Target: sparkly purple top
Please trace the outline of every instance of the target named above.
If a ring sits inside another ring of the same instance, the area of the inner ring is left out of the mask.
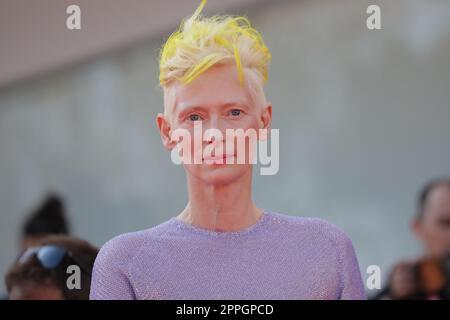
[[[95,262],[92,279],[90,299],[230,299],[238,300],[256,299],[366,299],[360,271],[354,249],[350,239],[337,227],[321,219],[296,217],[263,210],[263,215],[256,223],[245,229],[237,231],[223,232],[212,231],[194,226],[174,217],[165,222],[147,230],[120,235],[107,242],[101,249]]]

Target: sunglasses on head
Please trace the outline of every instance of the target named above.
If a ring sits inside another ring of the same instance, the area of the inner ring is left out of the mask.
[[[47,269],[54,269],[60,266],[65,257],[68,257],[72,260],[87,273],[91,275],[90,268],[86,268],[86,265],[74,257],[71,251],[61,246],[55,245],[44,245],[42,246],[34,247],[26,249],[19,257],[17,261],[20,264],[26,263],[28,261],[34,256],[39,262],[41,266]]]

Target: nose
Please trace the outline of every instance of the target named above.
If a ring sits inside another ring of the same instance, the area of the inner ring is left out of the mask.
[[[219,116],[215,115],[212,115],[209,119],[206,124],[203,125],[204,133],[204,141],[208,143],[210,143],[215,139],[219,139],[219,137],[222,142],[224,141],[225,131],[224,125]]]

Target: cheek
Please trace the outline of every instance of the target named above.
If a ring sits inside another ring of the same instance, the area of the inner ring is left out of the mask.
[[[423,226],[423,234],[428,237],[432,237],[435,236],[438,230],[438,226],[434,223],[430,223],[430,222]]]
[[[445,238],[446,236],[446,232],[436,223],[432,223],[434,224],[431,224],[425,228],[424,229],[424,235],[428,240],[429,241],[435,244],[441,243]]]
[[[251,114],[253,115],[247,115],[242,118],[237,125],[238,128],[241,128],[245,130],[248,129],[253,129],[258,130],[260,126],[260,122],[258,117],[259,116]]]
[[[182,138],[174,136],[171,138],[175,141],[178,141],[175,147],[180,156],[187,161],[193,163],[194,161],[195,148],[200,149],[201,152],[201,143],[194,143],[195,138],[194,131],[193,127],[189,125],[185,125],[181,124],[182,125],[176,125],[172,127],[173,132],[178,129],[178,133],[183,137]],[[181,132],[185,132],[182,135]]]
[[[232,129],[236,130],[237,129],[241,129],[245,131],[249,130],[254,130],[257,135],[260,128],[260,122],[259,122],[257,117],[253,115],[248,115],[237,121],[230,121],[226,128],[227,129]],[[224,131],[224,135],[225,137],[225,133]]]

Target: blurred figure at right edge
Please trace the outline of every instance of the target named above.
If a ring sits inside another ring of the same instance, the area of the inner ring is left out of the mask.
[[[394,266],[390,276],[388,286],[372,299],[450,299],[450,178],[440,178],[430,182],[424,187],[419,195],[417,204],[418,210],[417,214],[412,223],[411,228],[416,237],[420,240],[424,247],[425,251],[422,257],[415,261],[403,261]]]

